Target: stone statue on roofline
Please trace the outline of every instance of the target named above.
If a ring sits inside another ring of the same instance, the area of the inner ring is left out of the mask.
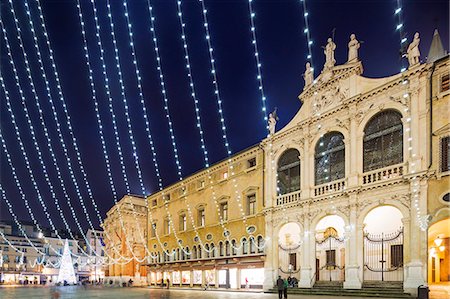
[[[268,121],[269,136],[270,136],[274,135],[275,131],[276,124],[278,120],[277,112],[277,108],[275,108],[274,111],[269,114]]]
[[[409,45],[407,51],[407,55],[410,68],[411,67],[416,65],[419,64],[420,54],[419,47],[420,41],[419,34],[417,31],[414,36],[413,40]]]
[[[358,61],[358,50],[360,47],[360,42],[356,39],[356,35],[355,34],[351,34],[350,36],[350,40],[348,44],[348,62],[354,62]]]
[[[336,48],[336,44],[333,42],[332,38],[328,38],[327,43],[328,44],[324,47],[325,61],[324,69],[328,69],[333,68],[336,62],[334,55],[334,52]]]
[[[306,62],[306,68],[303,76],[305,81],[305,88],[312,84],[314,79],[314,75],[313,68],[311,66],[310,62]]]

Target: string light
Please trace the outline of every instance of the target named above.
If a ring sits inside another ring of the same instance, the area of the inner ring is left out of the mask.
[[[259,90],[261,95],[262,111],[263,117],[266,124],[266,128],[268,129],[267,121],[268,121],[267,115],[266,102],[266,97],[264,91],[263,85],[262,70],[262,66],[259,55],[256,34],[256,29],[254,20],[256,16],[254,12],[252,4],[253,0],[248,0],[248,4],[250,17],[250,21],[251,27],[250,29],[252,37],[252,42],[254,49],[254,53],[257,69],[257,78],[259,85]]]
[[[78,183],[75,177],[70,158],[61,130],[61,126],[59,122],[59,118],[55,108],[50,90],[50,85],[45,72],[39,45],[27,0],[24,1],[26,12],[29,19],[30,30],[31,30],[38,59],[39,64],[46,88],[48,97],[56,124],[59,139],[62,146],[71,178],[85,215],[91,229],[94,229],[83,199]],[[25,50],[23,46],[22,39],[19,39],[27,67],[28,76],[35,100],[41,123],[47,143],[55,168],[57,172],[57,176],[61,184],[62,190],[77,226],[84,239],[90,249],[90,245],[73,208],[70,197],[67,192],[66,186],[57,161],[56,156],[53,150],[51,138],[45,123],[42,109],[39,102],[39,98],[35,89],[33,80],[31,74],[31,69],[25,54]],[[61,210],[58,203],[57,207],[63,218],[66,228],[69,232],[70,236],[75,239]],[[25,104],[24,105],[24,110],[29,123],[32,122]],[[79,246],[78,246],[83,254],[88,254]],[[16,22],[19,34],[20,35],[19,25]],[[35,140],[34,132],[32,135]],[[97,256],[100,256],[96,253]]]
[[[182,180],[181,165],[179,160],[178,151],[174,134],[173,125],[170,115],[170,113],[167,94],[165,84],[163,70],[162,72],[161,58],[159,52],[158,42],[155,30],[155,18],[152,11],[153,9],[150,0],[147,0],[148,8],[150,16],[150,30],[152,34],[152,39],[156,56],[157,68],[160,83],[161,93],[164,101],[164,105],[165,115],[168,122],[169,130],[169,134],[171,141],[177,169],[177,173],[180,180]]]
[[[120,60],[119,50],[117,46],[117,41],[115,35],[115,27],[112,13],[111,9],[110,0],[106,0],[111,35],[115,53],[115,57],[117,72],[119,76],[119,83],[121,91],[122,100],[125,110],[124,109],[125,117],[127,122],[128,134],[132,148],[135,166],[138,175],[138,179],[140,184],[141,190],[144,197],[145,204],[147,208],[149,207],[141,170],[140,166],[138,153],[134,137],[127,101]],[[144,247],[147,252],[147,254],[151,254],[148,248],[143,234],[139,225],[138,228],[138,232],[141,236],[144,243]],[[153,224],[153,219],[152,214],[150,210],[148,210],[149,219]],[[134,211],[134,205],[133,208]]]
[[[203,17],[205,33],[205,38],[207,42],[208,50],[210,61],[211,74],[213,79],[214,92],[216,99],[219,115],[221,125],[222,133],[222,138],[228,155],[232,154],[229,142],[228,141],[224,115],[223,113],[222,102],[219,90],[217,75],[217,70],[216,72],[214,53],[211,40],[211,37],[207,15],[207,10],[205,4],[203,0],[199,0],[201,4],[201,6]]]
[[[404,110],[406,117],[406,123],[405,130],[408,134],[407,144],[408,154],[409,158],[413,160],[409,165],[409,171],[412,175],[411,185],[412,207],[415,212],[418,224],[421,230],[426,231],[428,224],[426,217],[421,215],[420,198],[420,180],[416,173],[417,171],[417,166],[414,160],[416,158],[416,153],[414,152],[412,126],[411,114],[406,103]],[[405,46],[406,48],[407,37],[403,30],[404,30],[403,21],[403,12],[401,0],[396,0],[396,7],[394,11],[394,17],[397,17],[398,25],[397,23],[396,29],[399,33],[400,42],[400,46],[402,54],[401,65],[400,73],[404,73],[406,69],[404,57],[407,55],[403,53]],[[409,87],[409,81],[404,74],[402,74],[402,86],[404,86],[404,90],[403,98],[410,99],[406,102],[411,104],[410,95],[408,91]]]
[[[115,205],[118,205],[117,198],[117,193],[114,182],[111,170],[111,166],[109,157],[104,136],[102,119],[99,110],[99,106],[93,76],[93,71],[90,62],[90,54],[87,42],[86,34],[85,29],[85,23],[83,19],[83,13],[80,1],[77,0],[77,6],[81,29],[83,41],[83,47],[85,55],[86,60],[86,64],[89,72],[89,79],[91,87],[92,97],[96,114],[97,124],[102,146],[103,154],[106,166],[107,173]],[[132,260],[121,255],[117,248],[113,247],[113,249],[119,257],[119,259],[125,260],[125,264]],[[124,228],[123,220],[120,212],[120,208],[118,208],[119,214],[119,220],[121,224],[122,228]],[[112,240],[107,231],[104,232],[108,240],[112,242]],[[100,216],[99,220],[103,228],[104,226],[103,221]],[[119,263],[113,257],[111,263]],[[111,260],[111,258],[107,251],[106,253]]]
[[[43,171],[46,182],[50,190],[53,199],[63,221],[70,233],[70,230],[68,224],[61,209],[52,184],[49,178],[46,166],[43,160],[43,156],[36,138],[33,125],[29,116],[27,108],[25,104],[26,102],[23,91],[21,87],[17,71],[12,56],[7,33],[2,21],[0,21],[4,39],[10,61],[11,66],[13,70],[16,81],[16,86],[18,87],[24,109],[30,129],[32,140],[38,154],[38,159]],[[31,167],[20,133],[10,101],[9,94],[4,83],[3,77],[0,73],[0,79],[3,90],[5,94],[6,102],[11,119],[12,124],[14,125],[16,136],[23,154],[28,171],[39,200],[53,230],[58,238],[60,239],[59,235],[47,210],[45,203],[42,198],[39,188],[34,178],[34,174]],[[17,27],[18,35],[18,39],[20,42],[21,47],[23,47],[19,26]],[[25,61],[27,70],[30,69],[26,55],[24,52]],[[2,143],[4,143],[4,148],[5,154],[9,155],[7,151],[6,144],[2,138]],[[11,2],[11,11],[16,21],[15,12]],[[30,214],[33,213],[29,205],[26,205]],[[34,85],[32,81],[30,81],[33,91],[34,89]],[[11,159],[10,167],[13,168]],[[27,76],[32,76],[29,72]],[[16,183],[18,183],[17,179]]]
[[[201,146],[203,153],[204,163],[206,168],[210,167],[209,166],[208,157],[208,153],[206,147],[204,139],[204,135],[201,123],[201,121],[199,105],[195,90],[194,82],[192,72],[188,47],[186,39],[187,39],[185,31],[185,24],[183,20],[182,7],[182,1],[177,1],[177,10],[180,23],[181,38],[183,45],[184,52],[185,56],[184,55],[185,60],[188,79],[191,92],[191,96],[193,100],[194,104],[197,125],[196,125],[199,133]],[[208,52],[212,52],[212,48],[210,47]]]
[[[306,59],[310,62],[312,70],[314,70],[312,56],[312,46],[313,42],[311,38],[311,33],[310,31],[308,18],[309,14],[307,11],[306,4],[306,0],[300,0],[301,5],[302,4],[305,27],[304,29],[304,33],[306,36],[308,52]]]

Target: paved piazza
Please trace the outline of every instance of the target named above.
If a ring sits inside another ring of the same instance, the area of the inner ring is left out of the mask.
[[[235,299],[246,298],[244,299],[263,298],[267,299],[278,298],[276,294],[270,294],[247,292],[225,292],[217,291],[183,290],[168,290],[140,288],[97,288],[69,287],[51,288],[43,287],[9,287],[0,289],[0,298],[5,299],[14,299],[51,298],[52,291],[57,290],[60,294],[60,299],[76,299],[81,298],[86,299],[90,298],[103,299],[125,298],[129,299],[146,298],[164,299],[162,298],[174,298],[219,299],[226,298]],[[288,299],[299,299],[314,298],[321,299],[344,298],[346,297],[324,296],[307,296],[289,295]],[[357,299],[363,297],[347,297]]]

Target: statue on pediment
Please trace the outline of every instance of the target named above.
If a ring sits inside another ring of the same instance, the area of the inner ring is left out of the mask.
[[[416,32],[413,40],[409,45],[407,51],[407,55],[410,68],[411,67],[419,63],[420,55],[419,47],[420,41],[419,34],[420,33]]]
[[[306,67],[305,72],[303,76],[305,81],[305,88],[313,83],[314,77],[313,68],[311,66],[310,62],[306,62]]]
[[[333,41],[332,38],[328,38],[327,43],[327,44],[324,48],[324,53],[326,58],[325,62],[324,69],[328,69],[333,68],[336,62],[334,54],[335,48],[336,50],[336,45]]]
[[[275,108],[273,112],[269,114],[268,120],[268,124],[269,134],[270,136],[274,135],[275,131],[276,124],[278,120],[277,112],[277,108]]]
[[[358,50],[360,47],[360,42],[356,39],[356,35],[355,34],[351,34],[349,43],[348,44],[348,62],[354,62],[358,60]]]

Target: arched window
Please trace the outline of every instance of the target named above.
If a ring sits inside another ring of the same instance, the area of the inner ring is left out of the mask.
[[[246,238],[243,238],[242,241],[242,254],[248,254],[248,243]]]
[[[189,249],[189,247],[186,247],[185,251],[186,249],[186,259],[189,260],[191,256]]]
[[[207,258],[211,257],[210,256],[210,252],[209,249],[210,251],[209,244],[206,244],[205,247],[205,253]]]
[[[394,110],[385,110],[375,115],[366,125],[364,130],[363,153],[363,171],[365,172],[397,164],[402,163],[403,159],[403,136],[402,115],[398,112]]]
[[[249,236],[249,242],[250,254],[256,253],[255,252],[255,239],[252,235],[250,238]]]
[[[202,257],[202,249],[201,245],[198,245],[197,254],[197,258],[201,259]]]
[[[315,148],[315,184],[318,185],[340,179],[345,177],[345,151],[344,138],[342,134],[338,132],[329,132],[319,139]]]
[[[214,243],[211,243],[211,248],[210,246],[211,253],[211,257],[213,257],[214,258],[216,254],[215,253],[215,247]]]
[[[230,244],[228,240],[226,241],[225,242],[225,255],[228,256],[230,255]]]
[[[219,242],[219,255],[222,256],[224,255],[224,251],[223,244],[222,242]]]
[[[236,247],[237,247],[236,244],[236,240],[233,239],[231,242],[231,253],[232,255],[236,255],[237,254]]]
[[[299,151],[295,149],[287,149],[281,156],[278,162],[278,183],[278,192],[280,195],[300,190],[300,166]]]
[[[258,253],[263,253],[264,251],[264,240],[262,236],[258,236],[257,241]]]
[[[177,248],[176,253],[176,260],[180,260],[181,259],[180,254],[180,250],[181,249]]]
[[[197,248],[198,247],[194,246],[192,252],[192,259],[197,259]]]

